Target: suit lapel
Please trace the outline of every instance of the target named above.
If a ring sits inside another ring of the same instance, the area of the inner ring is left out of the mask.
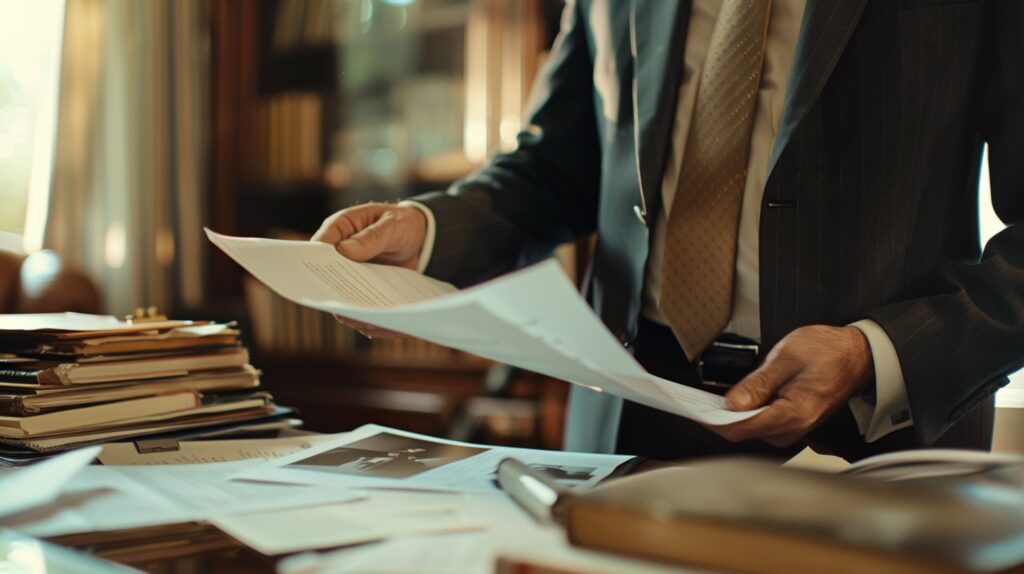
[[[634,62],[633,109],[638,168],[641,191],[647,209],[652,210],[658,201],[665,155],[674,123],[674,111],[683,69],[683,54],[691,5],[690,0],[634,0],[630,18],[630,39]]]
[[[804,17],[796,50],[779,132],[774,145],[769,166],[769,179],[779,158],[809,109],[815,102],[838,61],[861,17],[867,0],[807,0]]]

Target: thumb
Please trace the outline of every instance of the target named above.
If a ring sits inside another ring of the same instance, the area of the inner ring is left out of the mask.
[[[724,395],[729,405],[733,410],[740,411],[750,410],[767,404],[775,394],[777,390],[799,373],[801,369],[799,363],[792,361],[782,361],[770,355],[768,359],[757,369],[745,377]]]
[[[390,249],[388,242],[389,235],[387,228],[387,221],[378,221],[363,229],[357,233],[337,244],[337,251],[342,255],[354,261],[365,262],[373,259]]]

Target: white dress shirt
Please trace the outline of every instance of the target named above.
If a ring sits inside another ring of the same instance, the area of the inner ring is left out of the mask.
[[[774,0],[771,10],[764,62],[753,123],[745,189],[740,216],[732,315],[726,331],[760,342],[759,283],[759,220],[763,194],[768,175],[768,164],[779,126],[806,0]],[[662,324],[666,323],[656,305],[660,288],[667,218],[675,196],[698,85],[710,39],[723,0],[693,0],[684,55],[684,71],[679,93],[671,146],[662,185],[662,207],[658,210],[647,264],[643,297],[643,313],[648,319]],[[874,321],[864,320],[853,324],[865,334],[872,352],[876,379],[876,397],[873,402],[861,397],[851,400],[849,404],[861,433],[869,443],[897,429],[912,425],[903,375],[895,349],[885,332]],[[420,259],[420,272],[427,267],[435,236],[433,213],[421,204],[411,201],[402,203],[421,209],[428,221],[427,237]]]

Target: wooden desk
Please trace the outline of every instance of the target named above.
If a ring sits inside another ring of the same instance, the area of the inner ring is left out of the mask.
[[[242,545],[213,526],[203,523],[185,523],[181,524],[60,536],[47,538],[52,542],[148,572],[159,574],[209,573],[226,574],[257,573],[273,573],[279,558],[264,556]],[[526,513],[521,511],[510,500],[503,510],[517,514],[514,521],[519,532],[529,528],[529,537],[537,537],[554,556],[564,555],[567,546],[557,528],[533,523]],[[663,468],[671,463],[648,461],[636,468],[634,472]],[[634,562],[603,557],[592,561],[598,562],[605,559],[625,564]],[[498,538],[520,538],[516,536],[495,533]],[[587,553],[573,548],[572,552]]]
[[[202,573],[234,574],[249,573],[263,574],[275,572],[276,560],[261,555],[245,547],[210,525],[201,522],[172,525],[59,536],[47,539],[51,542],[155,574]]]

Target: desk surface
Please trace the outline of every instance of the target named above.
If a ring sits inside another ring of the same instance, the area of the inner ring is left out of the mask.
[[[538,524],[503,494],[469,494],[471,513],[489,525],[487,531],[467,533],[401,538],[339,550],[327,551],[297,563],[295,559],[277,559],[263,556],[242,546],[210,525],[197,523],[55,537],[50,541],[150,572],[269,573],[279,571],[309,574],[322,570],[336,574],[377,572],[400,573],[491,574],[497,557],[526,558],[547,564],[573,568],[572,572],[600,574],[626,573],[677,574],[691,571],[672,567],[631,560],[570,546],[559,527]]]
[[[624,559],[571,547],[559,527],[539,524],[503,493],[465,494],[467,510],[474,518],[488,525],[486,531],[402,538],[321,553],[299,566],[294,560],[266,557],[245,547],[209,524],[191,523],[51,537],[50,541],[149,572],[215,572],[220,573],[294,571],[301,566],[304,574],[318,572],[317,561],[329,572],[434,572],[450,574],[481,574],[494,572],[496,557],[543,559],[545,563],[571,566],[574,572],[592,572],[596,574],[630,572],[679,573],[679,569]],[[665,463],[644,463],[637,471],[662,467]],[[374,491],[374,497],[388,496],[386,491]]]
[[[538,524],[503,493],[465,494],[468,510],[475,519],[488,525],[487,531],[402,538],[316,554],[304,563],[303,574],[318,572],[317,562],[332,573],[355,572],[442,572],[448,574],[481,574],[494,572],[497,557],[528,558],[571,568],[573,572],[603,574],[626,572],[680,573],[678,568],[624,559],[611,555],[583,550],[569,545],[562,530],[555,526]],[[51,541],[150,572],[215,572],[219,573],[297,571],[296,559],[266,557],[245,547],[208,523],[181,524],[53,537]],[[632,472],[641,472],[673,465],[664,462],[648,461],[635,468]],[[807,462],[798,457],[791,462],[806,466]],[[387,496],[386,491],[374,491],[374,496]],[[292,431],[289,435],[309,435]]]

